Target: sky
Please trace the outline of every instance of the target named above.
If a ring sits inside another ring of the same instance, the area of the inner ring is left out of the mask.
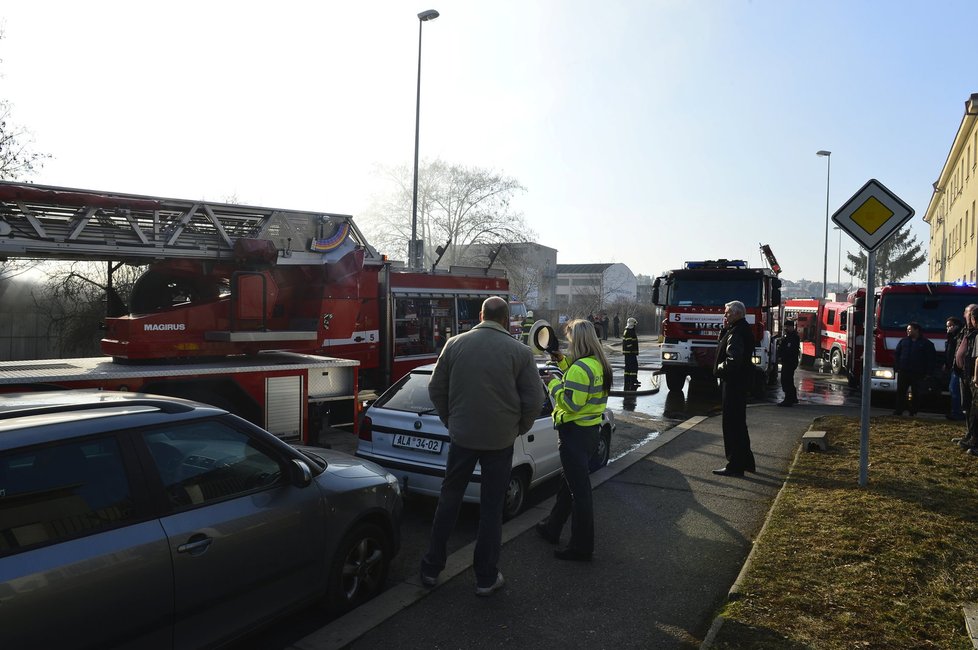
[[[422,26],[420,158],[491,169],[516,179],[527,189],[513,201],[543,245],[558,249],[558,263],[624,262],[634,273],[655,276],[690,260],[727,258],[761,264],[759,245],[770,244],[788,280],[849,280],[839,272],[840,235],[830,223],[826,264],[826,186],[831,214],[873,177],[915,209],[911,228],[926,252],[929,233],[924,214],[970,95],[978,90],[972,54],[978,42],[978,4],[972,0],[603,0],[459,0],[319,2],[229,0],[146,2],[7,0],[0,7],[0,97],[13,105],[9,121],[32,131],[35,149],[53,156],[31,180],[42,184],[132,193],[362,215],[384,188],[377,168],[413,164],[418,63],[418,12],[433,8],[442,15]],[[842,233],[841,260],[858,246]],[[909,280],[926,280],[926,263]]]

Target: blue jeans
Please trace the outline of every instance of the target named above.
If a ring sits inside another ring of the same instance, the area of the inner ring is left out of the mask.
[[[958,418],[963,417],[961,395],[960,378],[953,371],[950,376],[949,385],[950,400],[951,404],[950,413],[952,417]]]
[[[599,425],[585,427],[571,423],[558,426],[559,442],[559,451],[562,467],[561,483],[557,493],[555,503],[548,517],[541,522],[554,537],[559,537],[561,530],[569,517],[571,518],[571,536],[566,548],[586,554],[593,554],[594,542],[593,504],[589,467],[589,462],[597,448],[600,435]]]
[[[497,566],[501,548],[502,516],[512,468],[513,446],[498,450],[474,450],[452,443],[449,449],[445,477],[443,481],[432,527],[428,550],[422,558],[421,571],[427,576],[436,576],[446,567],[448,539],[455,526],[466,488],[471,479],[477,462],[481,467],[481,482],[480,515],[473,565],[478,587],[489,587],[495,583],[498,570]]]

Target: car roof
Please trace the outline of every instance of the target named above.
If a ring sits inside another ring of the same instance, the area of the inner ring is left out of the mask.
[[[430,374],[434,369],[436,364],[432,363],[419,366],[411,370],[411,372],[418,372],[426,374]],[[541,371],[546,370],[548,371],[559,370],[557,366],[548,362],[536,361],[537,368]]]
[[[178,420],[193,419],[225,413],[221,409],[183,399],[136,393],[90,390],[59,390],[24,393],[0,394],[0,448],[18,447],[31,442],[41,443],[53,439],[77,437],[129,427],[145,426]]]

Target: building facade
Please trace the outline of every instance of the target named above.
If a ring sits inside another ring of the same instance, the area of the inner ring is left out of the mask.
[[[637,284],[636,277],[626,265],[619,263],[603,263],[601,264],[557,264],[556,269],[556,303],[558,311],[569,316],[584,315],[604,309],[619,301],[635,301],[637,297]]]
[[[944,165],[937,180],[933,184],[934,191],[923,219],[930,226],[930,235],[928,255],[928,277],[929,281],[952,282],[959,281],[975,283],[978,266],[978,245],[975,238],[976,226],[976,207],[978,203],[978,93],[971,95],[965,103],[965,111]]]
[[[477,267],[485,267],[492,261],[492,268],[504,270],[509,281],[511,299],[525,302],[530,309],[547,311],[555,308],[556,300],[556,262],[557,250],[532,242],[515,242],[498,244],[472,244],[454,251],[454,256],[464,264]]]

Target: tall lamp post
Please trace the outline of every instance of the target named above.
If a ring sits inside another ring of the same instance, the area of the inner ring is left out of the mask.
[[[439,11],[429,9],[418,14],[419,24],[418,72],[417,77],[416,122],[415,137],[414,160],[413,189],[411,240],[409,244],[409,260],[411,268],[418,269],[422,268],[422,250],[417,237],[417,218],[418,184],[419,138],[420,108],[421,47],[422,40],[422,27],[424,22],[435,19],[439,16]]]
[[[825,242],[824,251],[823,274],[823,299],[827,298],[827,270],[828,248],[829,222],[829,188],[830,182],[831,152],[826,150],[820,150],[815,153],[820,157],[826,157],[827,161],[826,201],[825,218]]]
[[[833,230],[839,231],[838,261],[837,278],[837,285],[841,285],[841,252],[842,231],[841,227],[833,227]]]

